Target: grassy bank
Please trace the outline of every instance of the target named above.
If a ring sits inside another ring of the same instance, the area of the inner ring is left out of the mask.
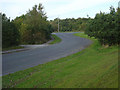
[[[4,51],[16,49],[21,49],[25,47],[19,46],[11,46],[13,47],[3,48],[2,47],[2,51]]]
[[[58,43],[62,41],[59,37],[54,34],[52,34],[52,37],[55,39],[53,41],[48,44],[54,44]]]
[[[118,47],[116,46],[105,48],[100,45],[96,39],[92,38],[91,40],[92,40],[95,42],[87,48],[82,51],[66,57],[53,61],[31,68],[27,69],[28,70],[21,71],[11,74],[4,76],[3,77],[3,87],[16,87],[23,88],[21,87],[28,88],[71,88],[114,88],[118,87]],[[85,33],[76,33],[75,35],[91,39],[86,35],[83,34]]]
[[[54,44],[58,43],[62,41],[59,37],[53,34],[52,33],[52,37],[55,39],[53,41],[48,44]],[[11,46],[13,47],[3,48],[2,47],[2,51],[4,51],[16,49],[21,49],[25,47],[21,46]],[[22,44],[25,45],[29,45],[27,44]]]

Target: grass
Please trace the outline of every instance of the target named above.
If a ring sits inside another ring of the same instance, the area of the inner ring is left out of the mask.
[[[11,46],[13,47],[3,48],[2,47],[2,51],[12,50],[15,49],[20,49],[25,47],[19,46]]]
[[[93,38],[89,38],[88,36],[83,33],[77,33],[74,35],[90,39],[93,41],[93,44],[91,45],[87,48],[82,51],[79,52],[63,58],[49,62],[48,63],[39,65],[22,71],[15,72],[15,73],[4,76],[3,77],[3,88],[12,88],[10,87],[19,88],[117,88],[118,86],[118,46],[113,46],[106,48],[102,47],[97,40]]]
[[[52,37],[55,39],[53,41],[48,44],[54,44],[58,43],[62,41],[59,37],[54,34],[52,34]]]

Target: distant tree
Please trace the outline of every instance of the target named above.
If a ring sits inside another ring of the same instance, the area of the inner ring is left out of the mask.
[[[64,31],[62,32],[69,31],[85,31],[86,25],[86,24],[88,20],[87,18],[80,18],[76,19],[72,18],[68,18],[64,19],[60,19],[60,31]],[[56,30],[57,32],[57,22],[58,24],[57,19],[52,20],[54,21],[50,21],[52,26],[53,26],[55,32]]]
[[[54,32],[56,32],[58,29],[58,20],[56,19],[55,18],[53,22],[52,20],[50,21],[49,21],[51,26],[52,26]]]

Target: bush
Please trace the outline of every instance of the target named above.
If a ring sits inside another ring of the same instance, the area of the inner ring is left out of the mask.
[[[112,7],[110,7],[110,13],[106,14],[101,12],[97,14],[96,15],[94,19],[88,21],[90,22],[87,24],[87,30],[86,28],[85,33],[89,35],[90,37],[94,37],[98,39],[102,45],[103,44],[106,45],[106,44],[111,45],[120,44],[120,38],[117,36],[120,36],[120,30],[119,32],[120,26],[120,21],[119,23],[120,18],[119,20],[120,16],[120,11],[119,7],[115,13],[115,9]]]

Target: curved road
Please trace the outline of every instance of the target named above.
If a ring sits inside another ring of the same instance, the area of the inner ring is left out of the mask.
[[[58,43],[59,44],[50,45],[42,47],[39,47],[24,51],[11,53],[7,54],[3,54],[2,57],[2,74],[4,75],[15,72],[21,70],[22,70],[35,66],[39,64],[42,64],[50,61],[55,60],[59,58],[64,57],[68,55],[72,54],[81,50],[84,49],[84,48],[92,43],[90,40],[83,38],[78,37],[73,35],[73,33],[56,33],[56,35],[62,39],[62,42]]]

